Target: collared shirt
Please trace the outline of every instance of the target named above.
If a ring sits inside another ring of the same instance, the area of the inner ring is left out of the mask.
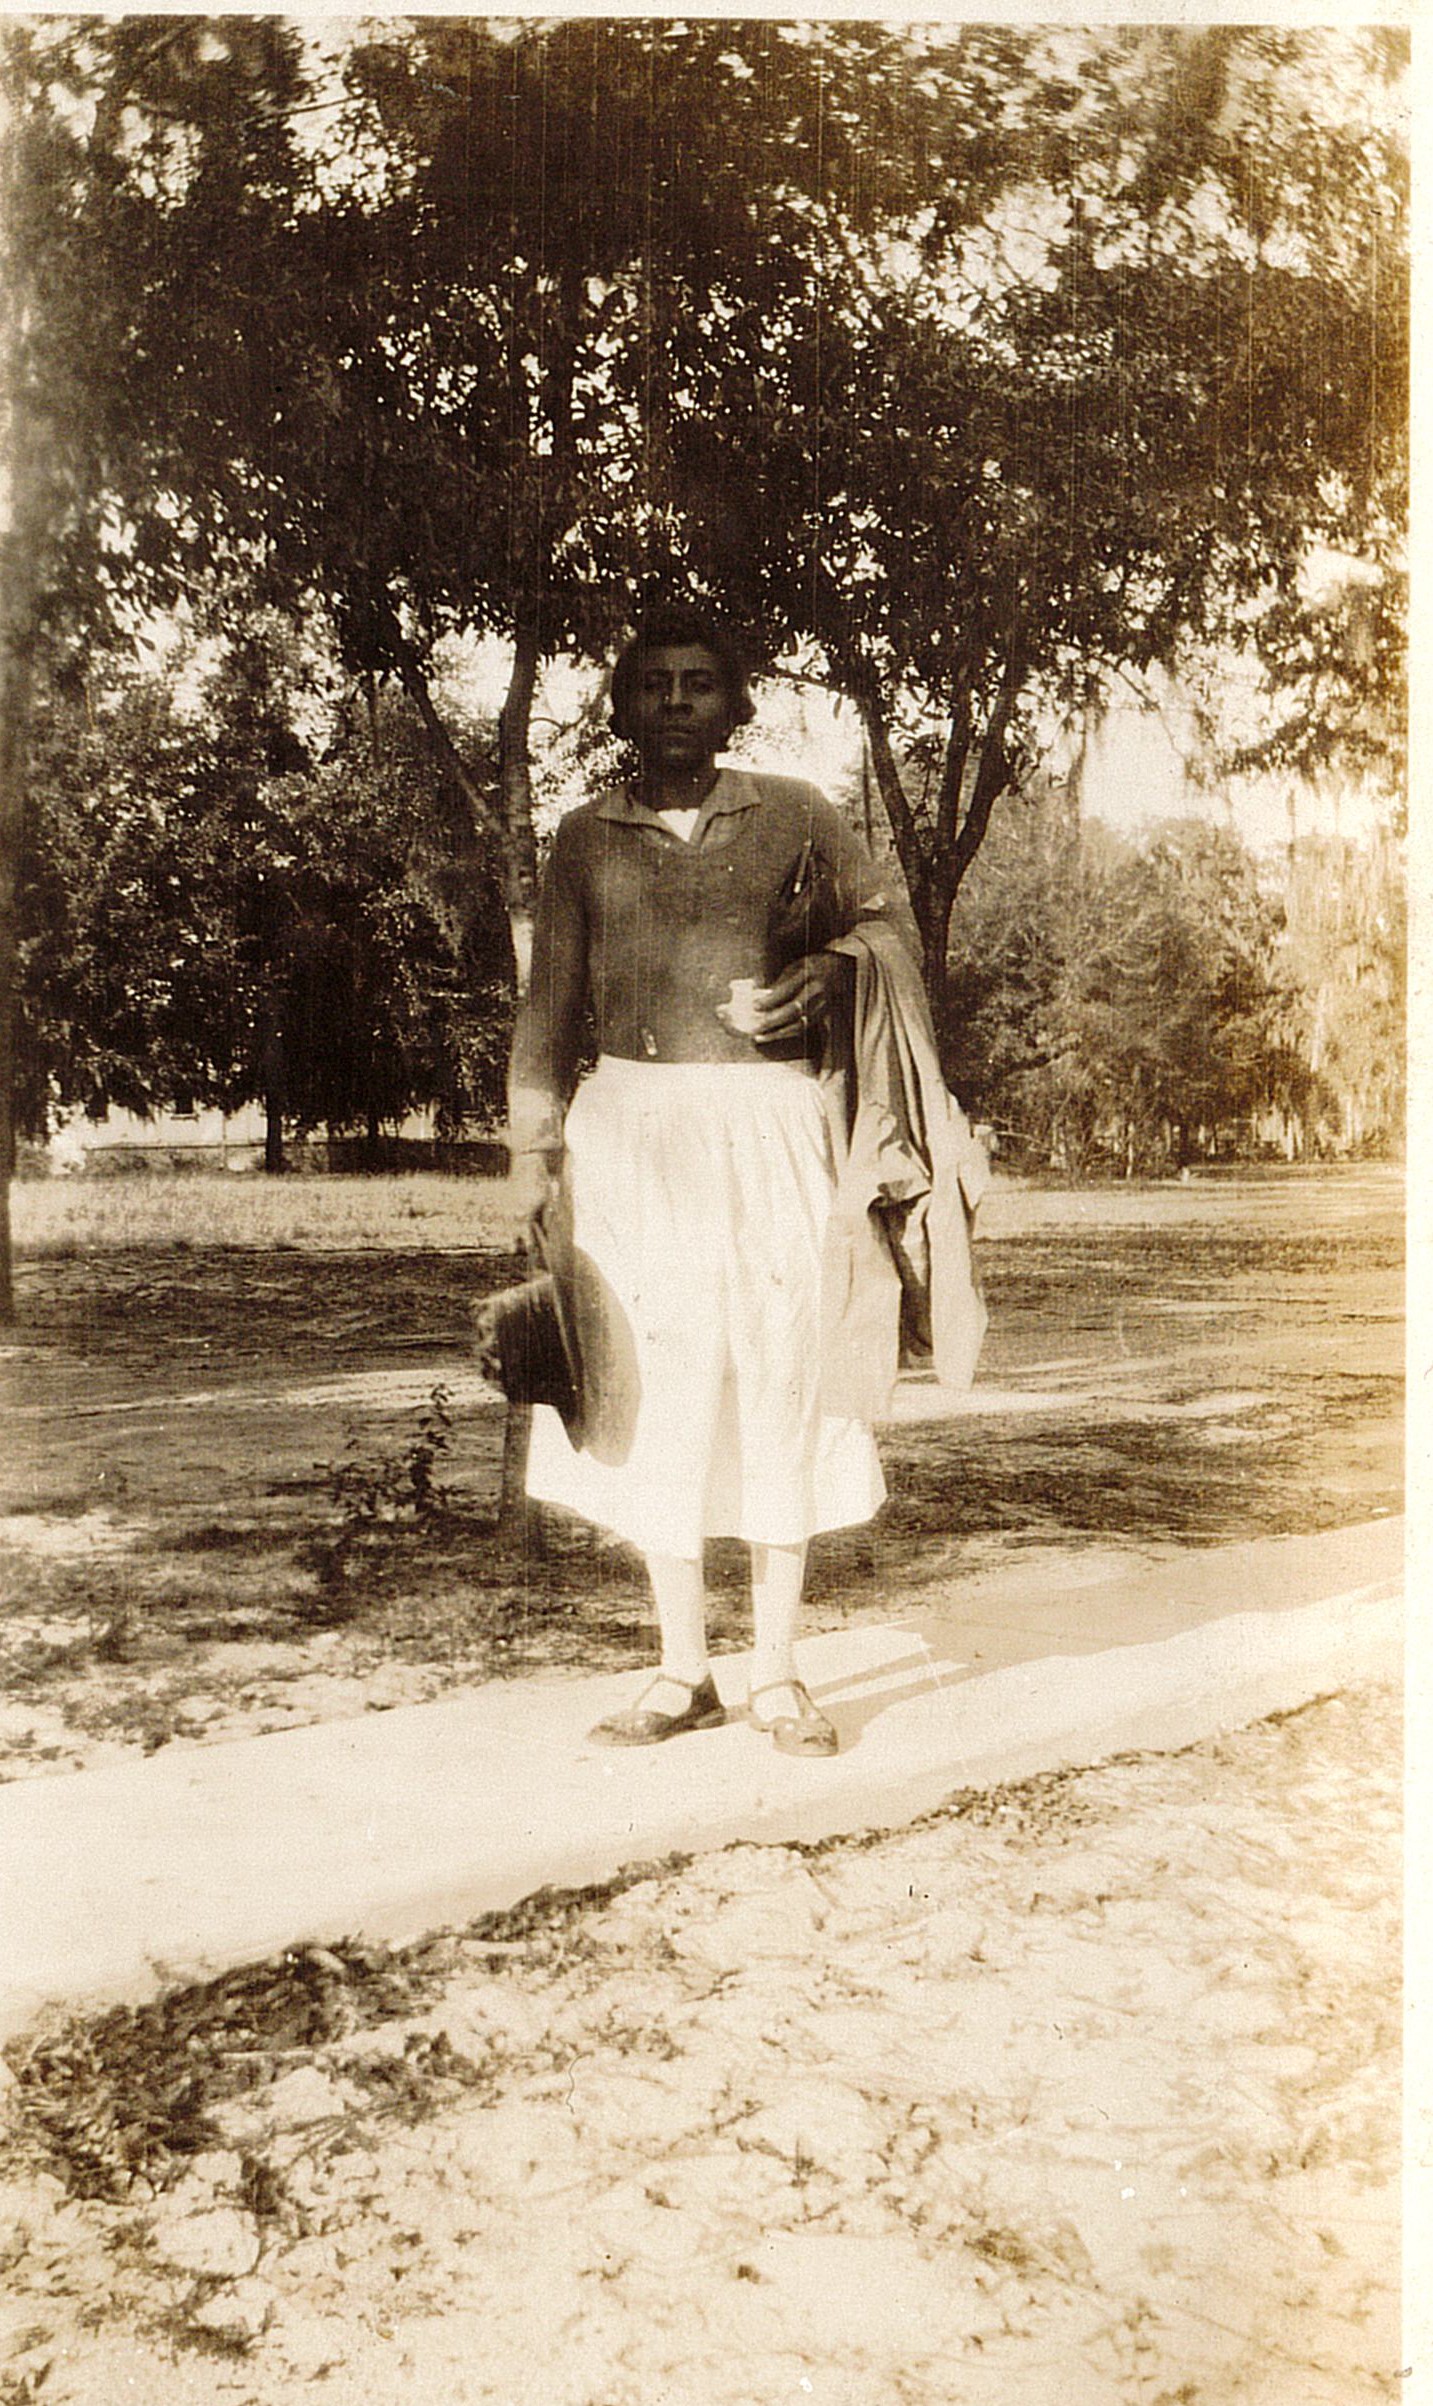
[[[657,814],[665,825],[683,841],[690,841],[700,814],[700,805],[693,805],[688,807],[674,808],[664,807],[659,809]]]
[[[760,1046],[717,1016],[737,980],[766,984],[800,949],[814,950],[867,919],[892,924],[915,949],[914,923],[894,884],[816,787],[798,780],[723,767],[703,802],[687,841],[626,788],[614,789],[568,815],[557,829],[535,916],[531,976],[515,1032],[510,1083],[510,1138],[515,1149],[555,1148],[587,1041],[599,1052],[655,1061],[745,1061],[812,1057],[811,1040]],[[773,911],[806,857],[817,864],[824,923],[773,959]]]

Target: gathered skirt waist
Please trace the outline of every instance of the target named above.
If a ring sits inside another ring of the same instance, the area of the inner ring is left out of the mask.
[[[666,1061],[601,1053],[585,1085],[598,1080],[614,1091],[624,1085],[652,1096],[665,1090],[678,1097],[685,1091],[697,1097],[710,1090],[714,1098],[743,1084],[815,1088],[815,1073],[805,1062],[793,1060]]]

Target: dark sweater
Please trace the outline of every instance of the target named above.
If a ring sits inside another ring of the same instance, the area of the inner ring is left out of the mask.
[[[716,1016],[736,978],[766,983],[777,971],[769,949],[773,910],[809,844],[819,856],[823,943],[872,918],[894,925],[916,950],[915,928],[904,901],[843,819],[813,786],[793,779],[722,769],[687,843],[623,790],[573,811],[557,829],[535,916],[530,984],[516,1025],[510,1077],[510,1137],[515,1150],[555,1147],[588,1039],[599,1053],[666,1062],[804,1059],[808,1044],[759,1045]]]

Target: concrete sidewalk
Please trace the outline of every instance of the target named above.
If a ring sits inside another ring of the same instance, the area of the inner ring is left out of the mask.
[[[616,1754],[586,1744],[588,1726],[644,1684],[639,1674],[497,1682],[443,1701],[220,1745],[172,1751],[117,1768],[17,1783],[0,1790],[0,2035],[20,2030],[48,2011],[141,1999],[169,1980],[197,1978],[307,1940],[400,1939],[512,1903],[545,1885],[586,1885],[631,1863],[752,1838],[809,1837],[899,1824],[962,1785],[994,1783],[1132,1748],[1178,1746],[1364,1677],[1397,1673],[1401,1660],[1402,1523],[1386,1519],[1324,1537],[1268,1540],[1160,1561],[1083,1583],[1076,1563],[1054,1588],[1048,1563],[1007,1567],[897,1621],[814,1637],[802,1648],[803,1673],[842,1731],[842,1753],[832,1761],[789,1761],[739,1723],[650,1750]],[[723,1696],[735,1706],[745,1695],[745,1659],[734,1656],[717,1665]]]

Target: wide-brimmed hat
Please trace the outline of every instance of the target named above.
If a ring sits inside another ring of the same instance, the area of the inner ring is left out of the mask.
[[[544,1210],[531,1225],[529,1235],[538,1273],[521,1283],[479,1300],[473,1308],[475,1350],[481,1371],[515,1404],[547,1404],[559,1412],[574,1447],[582,1443],[584,1416],[584,1384],[573,1309],[573,1253],[564,1212]]]

